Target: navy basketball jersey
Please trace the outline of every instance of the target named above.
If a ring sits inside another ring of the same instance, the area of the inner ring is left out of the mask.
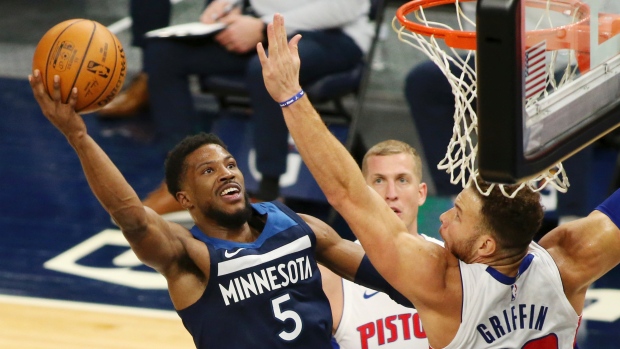
[[[322,289],[322,282],[315,258],[316,237],[308,225],[286,206],[277,202],[253,204],[253,214],[267,215],[265,227],[257,240],[251,243],[240,243],[208,237],[196,227],[190,229],[195,238],[204,242],[209,249],[211,266],[208,284],[202,297],[194,304],[178,312],[186,328],[192,335],[197,348],[288,348],[313,349],[330,348],[332,321],[329,303]]]

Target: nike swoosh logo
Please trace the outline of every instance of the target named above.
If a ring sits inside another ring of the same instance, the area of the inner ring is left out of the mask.
[[[367,293],[367,291],[365,291],[363,295],[364,300],[365,299],[368,299],[378,294],[379,292],[377,291],[373,293]]]
[[[231,253],[229,253],[226,249],[224,253],[224,254],[226,258],[230,258],[234,256],[240,252],[240,251],[246,249],[244,248],[240,248],[235,251]]]

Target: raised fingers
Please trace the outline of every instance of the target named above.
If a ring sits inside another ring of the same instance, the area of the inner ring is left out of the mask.
[[[77,102],[78,92],[78,91],[77,87],[73,87],[70,92],[69,97],[68,104],[72,107],[70,108],[75,109],[75,106]]]
[[[284,19],[282,15],[278,13],[274,15],[274,27],[276,36],[276,40],[279,47],[284,48],[288,46],[286,31],[284,24]]]
[[[28,78],[30,84],[33,90],[38,90],[42,89],[42,86],[40,72],[38,69],[35,69],[32,74],[29,75]]]
[[[40,71],[37,69],[33,71],[33,74],[29,75],[28,78],[31,87],[33,91],[34,96],[38,101],[49,97],[45,90],[42,80]]]
[[[298,56],[298,44],[302,37],[302,35],[301,34],[297,34],[288,42],[289,49],[292,52],[297,56]]]
[[[264,48],[262,44],[262,43],[259,42],[256,47],[258,56],[262,66],[265,67],[265,65],[267,62],[267,56]]]
[[[60,76],[58,75],[54,75],[53,80],[53,88],[51,92],[51,96],[54,101],[58,101],[62,102],[61,100],[60,81]]]

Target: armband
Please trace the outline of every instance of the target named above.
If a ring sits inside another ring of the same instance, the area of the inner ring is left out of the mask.
[[[620,189],[618,189],[602,203],[595,209],[603,213],[608,216],[617,227],[620,227]]]
[[[385,293],[393,300],[400,305],[411,308],[415,308],[412,303],[389,284],[378,272],[374,267],[366,255],[364,255],[356,273],[354,281],[357,284]]]
[[[296,95],[295,95],[289,99],[283,102],[281,102],[279,103],[281,107],[287,107],[289,106],[304,96],[305,93],[302,88]]]

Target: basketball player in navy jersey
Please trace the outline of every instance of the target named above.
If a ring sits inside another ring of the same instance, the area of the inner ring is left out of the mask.
[[[325,292],[330,302],[333,319],[333,331],[335,339],[341,349],[357,349],[361,348],[372,349],[428,349],[428,341],[416,310],[397,303],[386,294],[343,279],[326,268],[320,267]],[[368,150],[362,161],[362,172],[368,186],[374,189],[405,224],[409,232],[416,235],[418,231],[417,219],[419,207],[425,202],[427,194],[427,185],[422,180],[422,161],[417,151],[406,143],[395,140],[386,140],[375,145]],[[434,239],[424,236],[430,240]]]
[[[376,192],[368,187],[353,158],[337,139],[330,133],[306,96],[287,101],[301,91],[298,76],[300,62],[297,50],[298,34],[288,43],[282,15],[275,14],[273,25],[268,26],[269,55],[258,45],[265,83],[272,97],[283,104],[284,118],[302,157],[330,202],[345,219],[361,243],[373,264],[385,279],[416,306],[432,348],[477,348],[566,349],[574,346],[588,287],[620,262],[620,189],[613,194],[586,217],[561,225],[544,236],[537,245],[532,240],[540,225],[543,215],[539,194],[525,187],[512,199],[505,197],[496,186],[486,197],[473,184],[462,190],[455,200],[455,206],[442,215],[440,232],[445,242],[445,248],[410,233],[403,222]],[[489,185],[475,178],[484,190]]]
[[[166,278],[172,302],[187,329],[192,335],[197,348],[306,348],[310,349],[330,348],[332,321],[329,303],[322,289],[320,275],[315,258],[345,278],[353,279],[363,257],[362,246],[341,238],[328,225],[313,217],[296,214],[279,202],[250,205],[244,185],[244,177],[225,145],[214,135],[205,133],[186,138],[171,151],[166,161],[166,180],[170,191],[194,219],[195,225],[190,231],[178,224],[166,221],[151,209],[143,205],[135,192],[99,145],[89,136],[83,118],[74,111],[78,90],[73,90],[67,104],[62,104],[60,96],[60,79],[55,77],[52,98],[45,92],[40,73],[37,69],[29,78],[34,95],[44,115],[62,133],[78,155],[90,187],[102,205],[121,229],[132,249],[142,262],[158,271]]]

